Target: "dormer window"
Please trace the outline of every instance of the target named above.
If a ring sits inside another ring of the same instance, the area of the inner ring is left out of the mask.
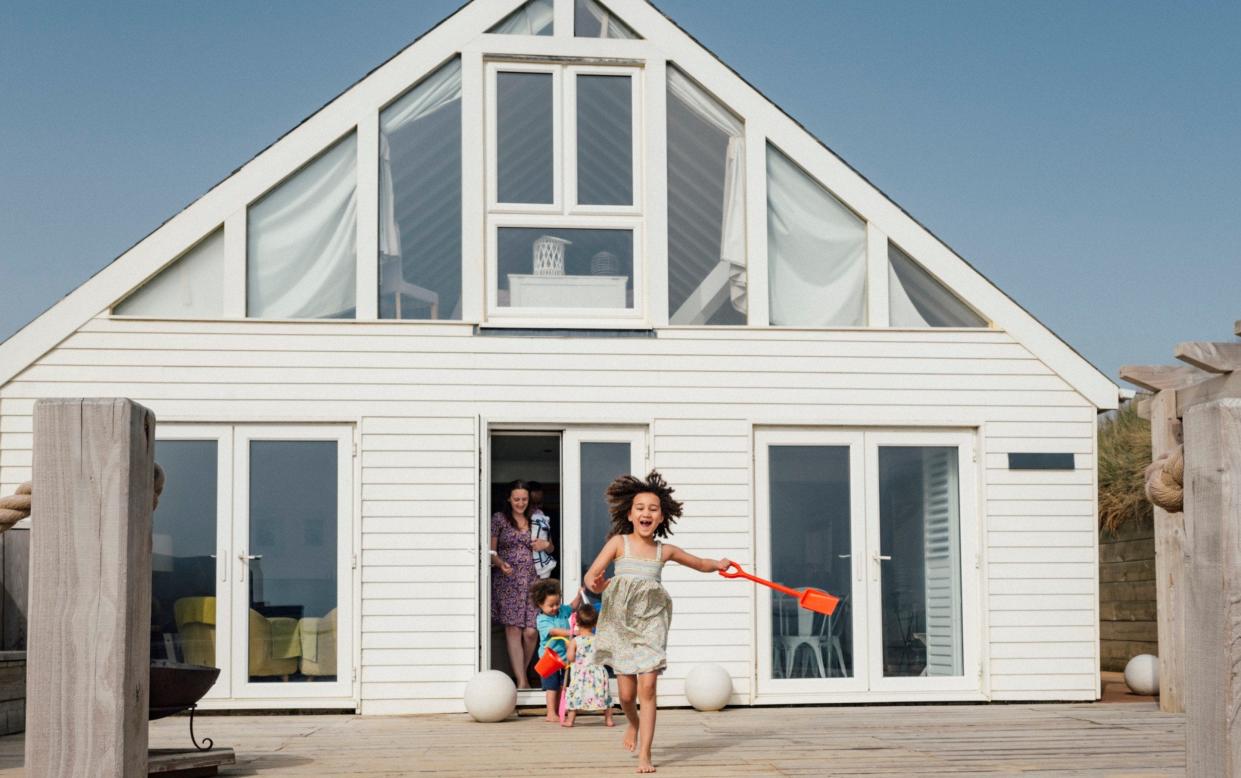
[[[639,157],[639,72],[638,68],[494,63],[488,66],[488,236],[488,319],[636,319],[642,315],[641,282],[641,167]]]

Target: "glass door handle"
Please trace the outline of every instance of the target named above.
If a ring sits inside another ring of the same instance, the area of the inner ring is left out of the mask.
[[[884,561],[889,561],[893,558],[889,555],[882,555],[877,553],[873,553],[872,556],[873,560],[877,562]]]
[[[239,580],[244,583],[245,579],[245,575],[250,561],[255,560],[262,559],[264,555],[260,554],[254,555],[248,554],[243,551],[237,555],[241,562]]]

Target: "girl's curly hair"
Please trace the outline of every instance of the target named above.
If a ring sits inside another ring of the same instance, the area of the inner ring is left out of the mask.
[[[682,513],[682,503],[671,498],[674,491],[657,471],[652,470],[644,480],[629,474],[616,479],[607,487],[605,494],[612,522],[611,535],[631,534],[634,529],[628,518],[635,496],[644,493],[654,494],[659,498],[663,520],[655,530],[654,535],[660,539],[672,534],[671,526]]]

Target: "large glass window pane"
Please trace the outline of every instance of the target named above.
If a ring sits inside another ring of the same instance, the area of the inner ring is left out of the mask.
[[[166,475],[165,486],[153,518],[152,553],[152,603],[151,658],[216,667],[216,605],[218,446],[215,440],[159,440],[156,445],[156,457]]]
[[[336,441],[251,441],[250,446],[249,485],[249,598],[248,633],[249,681],[336,680],[337,668],[337,467],[338,445]]]
[[[628,76],[594,75],[579,75],[576,79],[577,147],[577,202],[584,205],[633,205],[632,79]]]
[[[772,670],[774,678],[833,677],[853,677],[854,669],[852,609],[852,554],[849,450],[848,446],[774,445],[768,448],[771,528],[771,565],[773,580],[794,588],[811,587],[824,590],[842,598],[832,617],[800,608],[794,599],[776,594],[772,598]]]
[[[866,224],[784,154],[769,145],[767,156],[768,202],[768,249],[770,316],[772,325],[815,327],[862,326],[865,322]]]
[[[896,246],[889,244],[889,299],[890,325],[896,327],[985,327],[988,323],[942,284]]]
[[[272,190],[248,209],[247,254],[247,310],[250,317],[275,318],[354,318],[356,305],[356,136],[352,133]]]
[[[960,532],[958,456],[956,447],[880,447],[878,452],[879,474],[882,634],[884,676],[959,676],[963,674],[962,612],[960,569]]]
[[[554,32],[554,23],[553,0],[530,0],[511,13],[487,32],[494,34],[511,34],[545,36],[551,36]]]
[[[608,485],[616,478],[631,471],[631,455],[630,444],[626,442],[582,442],[580,446],[580,523],[582,571],[580,580],[585,580],[585,573],[607,540],[611,526],[610,514],[603,496]],[[610,564],[605,574],[611,578],[613,568]]]
[[[220,318],[223,314],[223,281],[224,247],[223,228],[216,230],[155,276],[114,308],[114,314],[125,315],[212,318]]]
[[[385,319],[461,319],[461,71],[459,59],[447,64],[381,113],[380,161],[379,316]]]
[[[747,320],[747,293],[745,223],[744,128],[740,120],[674,68],[669,68],[667,109],[668,203],[668,276],[670,323],[688,325],[744,325]]]
[[[506,203],[554,203],[554,178],[553,75],[549,73],[499,72],[496,77],[497,109],[498,201]]]
[[[498,233],[498,278],[497,303],[502,307],[527,308],[583,308],[628,309],[633,307],[633,232],[621,229],[499,228]]]
[[[596,0],[575,0],[574,13],[574,36],[579,37],[607,38],[616,39],[637,39],[641,37]]]

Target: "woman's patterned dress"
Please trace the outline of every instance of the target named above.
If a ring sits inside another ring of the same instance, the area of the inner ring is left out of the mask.
[[[492,620],[502,625],[534,628],[537,612],[530,599],[530,587],[538,578],[533,561],[530,531],[522,532],[510,525],[504,513],[498,512],[492,516],[491,535],[497,538],[497,552],[500,559],[512,566],[512,575],[506,576],[496,567],[491,567],[492,599]]]

